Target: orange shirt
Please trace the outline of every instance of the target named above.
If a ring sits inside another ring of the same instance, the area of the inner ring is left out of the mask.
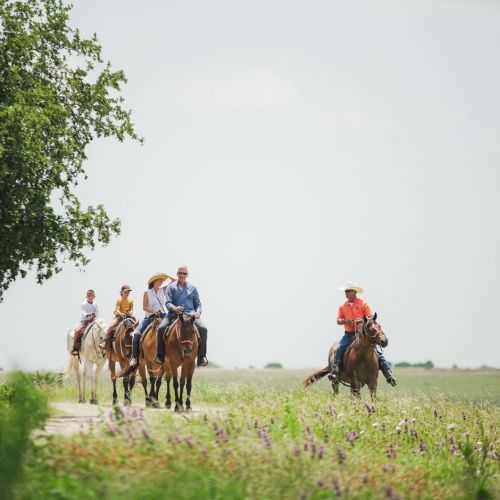
[[[347,301],[339,307],[338,315],[338,319],[348,319],[355,320],[362,319],[366,316],[373,316],[372,310],[368,304],[361,299],[357,297],[352,304],[348,301]],[[344,327],[346,332],[354,333],[354,324],[345,324]]]

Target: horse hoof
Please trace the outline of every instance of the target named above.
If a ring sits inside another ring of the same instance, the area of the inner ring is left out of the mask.
[[[152,407],[151,406],[151,402],[150,401],[146,401],[145,403],[145,407],[148,408]]]
[[[191,406],[187,407],[186,408],[186,412],[188,412],[192,411],[192,410]]]
[[[81,404],[85,403],[85,400],[81,398],[80,398],[78,402]]]
[[[165,403],[165,408],[170,409],[171,409],[171,405],[172,407],[171,403]]]
[[[112,405],[117,405],[118,404],[117,399],[113,399]]]
[[[90,404],[94,404],[96,405],[98,404],[98,400],[96,399],[91,399],[90,402]]]
[[[156,409],[159,409],[160,408],[160,404],[159,403],[155,401],[155,402],[152,403],[152,407]]]
[[[131,401],[129,400],[124,400],[123,405],[125,406],[129,406],[131,405]]]

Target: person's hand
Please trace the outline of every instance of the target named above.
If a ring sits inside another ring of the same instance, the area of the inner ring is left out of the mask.
[[[127,316],[124,314],[119,311],[118,310],[118,314],[121,319],[123,319]]]
[[[354,321],[350,319],[344,319],[344,324],[354,324]]]
[[[182,306],[176,306],[172,309],[177,313],[181,313],[184,312],[184,307]]]
[[[193,313],[193,316],[198,319],[199,317],[200,319],[201,314],[200,312],[197,312]]]

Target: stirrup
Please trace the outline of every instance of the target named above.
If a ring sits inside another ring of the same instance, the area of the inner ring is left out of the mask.
[[[197,366],[199,367],[203,367],[208,365],[208,361],[206,357],[207,356],[202,356],[197,359]]]
[[[80,355],[79,354],[79,350],[78,349],[74,349],[71,351],[71,355],[76,356]]]
[[[163,365],[164,363],[164,359],[162,360],[158,354],[157,354],[154,359],[153,362],[159,365]]]
[[[336,368],[331,370],[328,375],[328,379],[332,382],[337,382],[338,384],[339,378],[339,373],[337,369]]]
[[[129,366],[136,366],[138,363],[137,359],[134,357],[133,357],[130,359]]]

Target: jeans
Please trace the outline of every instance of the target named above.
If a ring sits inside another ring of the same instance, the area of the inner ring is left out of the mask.
[[[336,368],[341,357],[345,351],[346,348],[354,341],[355,335],[352,333],[345,333],[341,339],[338,347],[335,353],[333,364],[333,368]],[[388,362],[384,356],[380,346],[376,345],[375,344],[374,349],[380,364],[383,368],[390,372],[391,368]]]
[[[153,315],[149,315],[145,317],[144,318],[136,329],[134,333],[139,332],[142,334],[146,329],[149,324],[154,320],[155,316]],[[163,318],[164,316],[165,318],[165,313],[160,313],[159,316]]]

